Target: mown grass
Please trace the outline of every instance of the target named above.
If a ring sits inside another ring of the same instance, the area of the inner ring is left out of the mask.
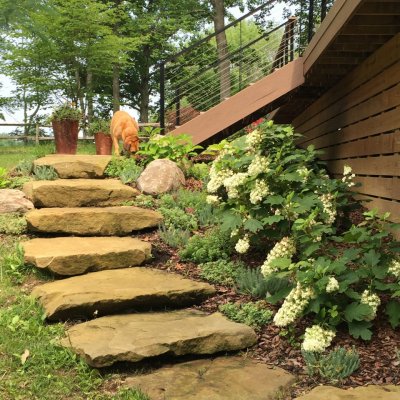
[[[17,144],[5,146],[0,146],[0,167],[10,169],[16,166],[21,160],[33,160],[42,157],[46,155],[55,153],[55,149],[54,142],[47,143],[41,143],[38,145],[33,144],[21,145]],[[79,154],[95,154],[95,147],[94,143],[79,141],[77,152]]]
[[[93,400],[117,399],[122,400],[149,400],[142,392],[133,389],[120,391],[110,394],[106,388],[115,386],[111,382],[111,375],[104,374],[88,366],[78,357],[68,350],[59,345],[59,339],[65,335],[65,325],[61,323],[49,324],[44,322],[42,309],[33,298],[29,296],[31,284],[41,276],[31,269],[26,268],[21,261],[21,257],[15,249],[18,242],[24,236],[0,235],[0,400],[29,400],[33,399],[48,400],[78,399]]]

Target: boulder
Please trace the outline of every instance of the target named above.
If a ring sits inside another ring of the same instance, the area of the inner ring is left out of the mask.
[[[112,158],[111,156],[93,155],[49,155],[34,161],[34,166],[50,166],[55,169],[59,177],[63,179],[76,178],[104,178],[105,174],[105,170]]]
[[[128,268],[130,269],[107,270],[47,283],[35,288],[32,294],[37,297],[44,308],[47,318],[51,320],[63,320],[89,318],[94,315],[99,316],[130,310],[150,310],[154,308],[169,307],[184,307],[199,303],[215,293],[215,289],[211,285],[183,278],[182,276],[155,269],[145,268]]]
[[[61,237],[57,238],[37,238],[22,243],[24,250],[25,262],[41,269],[45,269],[59,275],[69,276],[82,274],[86,272],[122,268],[140,265],[151,257],[151,244],[134,238],[106,237],[89,237],[85,238],[75,237]]]
[[[312,391],[305,395],[298,397],[297,400],[319,400],[323,399],[336,400],[364,400],[368,399],[373,400],[400,400],[400,386],[389,385],[381,386],[370,385],[365,387],[350,388],[345,390],[330,386],[319,386],[313,389]]]
[[[25,196],[24,192],[14,189],[0,189],[0,213],[24,213],[34,208],[33,203],[29,200]]]
[[[153,400],[275,400],[278,392],[294,383],[295,377],[282,369],[269,366],[244,357],[222,357],[212,360],[198,360],[167,366],[146,375],[136,375],[125,380],[124,386],[138,388]]]
[[[95,320],[76,325],[67,330],[67,337],[62,340],[62,344],[83,357],[88,364],[94,367],[103,367],[110,366],[117,362],[137,362],[150,358],[167,354],[171,356],[179,356],[191,354],[212,354],[220,352],[239,350],[254,345],[257,341],[257,336],[251,327],[230,321],[220,313],[208,314],[199,311],[187,310],[180,311],[132,314],[103,317]]]
[[[157,227],[162,222],[162,216],[159,212],[151,210],[128,206],[123,206],[119,207],[95,208],[90,207],[82,208],[47,208],[29,211],[26,215],[28,227],[28,231],[38,233],[68,234],[86,236],[119,236],[128,235],[135,231],[147,228]]]
[[[131,200],[140,193],[139,191],[121,183],[118,179],[60,179],[53,181],[35,181],[29,182],[24,185],[23,190],[29,199],[31,199],[36,207],[99,207],[116,205],[120,205],[124,202]]]
[[[183,173],[176,163],[167,159],[160,159],[150,162],[137,180],[137,186],[140,191],[146,194],[155,195],[170,192],[178,189],[185,184],[185,178]]]

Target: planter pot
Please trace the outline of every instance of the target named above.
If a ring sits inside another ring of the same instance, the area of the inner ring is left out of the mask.
[[[99,155],[111,155],[112,151],[112,139],[110,135],[102,132],[95,133],[96,154]]]
[[[79,121],[69,120],[62,120],[58,121],[52,121],[52,125],[54,134],[56,151],[57,154],[76,154],[77,145],[78,139],[79,125]]]

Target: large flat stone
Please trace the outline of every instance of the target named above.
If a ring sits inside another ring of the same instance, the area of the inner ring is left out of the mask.
[[[124,202],[131,200],[140,193],[138,190],[123,184],[119,180],[113,179],[96,180],[94,179],[60,179],[53,181],[35,181],[29,182],[24,185],[23,190],[29,199],[34,203],[35,207],[93,207],[119,205]]]
[[[24,250],[26,263],[34,265],[38,268],[49,270],[57,274],[66,276],[77,275],[90,271],[95,271],[111,269],[124,268],[131,266],[138,266],[151,257],[151,244],[134,238],[106,237],[89,237],[85,238],[73,237],[62,237],[58,238],[38,238],[22,243]]]
[[[135,231],[147,228],[157,227],[162,220],[162,215],[158,212],[151,210],[128,206],[123,206],[119,207],[95,208],[90,207],[84,208],[47,208],[29,211],[26,215],[29,232],[44,233],[69,234],[87,236],[117,236],[128,235]]]
[[[278,391],[282,388],[290,386],[295,380],[294,376],[279,368],[274,368],[243,357],[223,357],[212,360],[199,360],[181,363],[181,364],[164,367],[147,375],[137,375],[126,379],[124,386],[139,388],[153,400],[276,400]]]
[[[199,311],[184,310],[170,312],[121,315],[104,317],[74,326],[67,331],[67,336],[61,343],[83,357],[88,364],[94,367],[106,367],[118,362],[138,362],[145,359],[163,355],[177,356],[189,354],[212,354],[224,351],[230,351],[243,349],[255,344],[257,340],[255,332],[248,326],[230,321],[219,313],[208,315]]]
[[[34,161],[34,166],[50,166],[54,168],[60,178],[104,178],[105,170],[112,158],[111,156],[91,155],[49,155]]]
[[[101,271],[44,284],[35,288],[32,294],[39,299],[45,310],[47,318],[52,320],[63,319],[74,319],[92,317],[95,312],[97,316],[106,315],[128,310],[146,310],[163,307],[182,307],[199,303],[215,293],[215,289],[211,285],[183,278],[182,276],[155,269],[145,268],[130,268],[125,269]]]
[[[300,400],[322,400],[320,399],[338,400],[400,400],[400,387],[392,385],[380,386],[371,385],[371,386],[352,388],[346,390],[328,386],[319,386],[315,388],[309,393],[296,399]]]

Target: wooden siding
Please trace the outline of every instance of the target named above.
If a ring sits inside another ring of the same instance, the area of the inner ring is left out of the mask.
[[[393,220],[400,221],[400,34],[397,34],[357,67],[336,85],[317,100],[293,121],[296,131],[305,135],[298,143],[303,147],[311,144],[324,152],[321,158],[327,162],[328,169],[334,174],[340,176],[345,165],[350,165],[357,176],[355,180],[363,185],[356,189],[367,202],[365,206],[391,212]]]

